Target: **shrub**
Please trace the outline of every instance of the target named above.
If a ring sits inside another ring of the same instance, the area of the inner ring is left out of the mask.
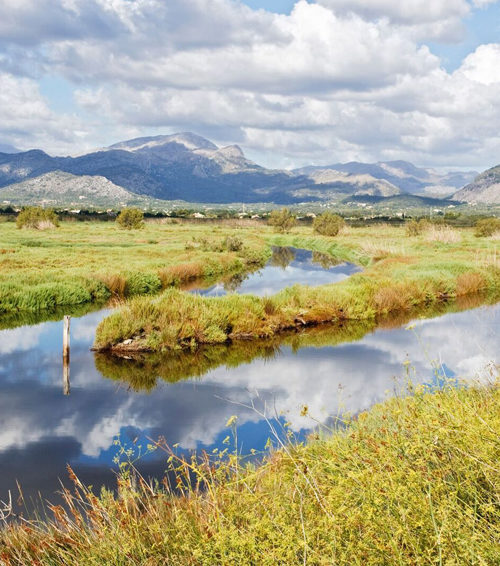
[[[275,232],[289,232],[296,224],[296,217],[291,213],[289,209],[284,208],[279,210],[273,210],[270,215],[268,220],[268,224],[274,227]]]
[[[121,228],[128,229],[139,229],[143,228],[144,224],[144,215],[142,210],[135,208],[126,208],[121,211],[116,220]]]
[[[475,237],[487,237],[491,236],[497,232],[500,232],[500,219],[495,217],[491,217],[478,220],[475,226]]]
[[[313,230],[318,233],[322,235],[329,236],[336,236],[340,231],[345,224],[343,218],[336,214],[330,212],[326,212],[314,218],[313,225]]]
[[[45,229],[50,229],[59,226],[59,220],[55,212],[51,209],[44,209],[40,207],[25,207],[19,214],[16,221],[17,229],[26,228],[42,230]]]
[[[427,219],[423,218],[418,221],[412,220],[406,223],[406,234],[411,237],[413,236],[417,236],[428,230],[430,226],[430,222]]]
[[[227,236],[224,241],[223,244],[225,248],[229,251],[237,252],[241,250],[243,246],[243,242],[240,237],[234,236]]]

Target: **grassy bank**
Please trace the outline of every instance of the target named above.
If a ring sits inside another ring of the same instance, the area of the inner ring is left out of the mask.
[[[285,289],[271,297],[236,295],[213,298],[188,295],[177,290],[171,290],[155,298],[140,298],[133,300],[102,322],[97,331],[95,345],[97,349],[161,351],[196,347],[201,344],[214,344],[243,339],[267,338],[289,329],[347,320],[369,320],[393,312],[410,312],[416,307],[454,300],[458,297],[479,292],[500,299],[500,257],[497,253],[498,240],[474,237],[470,230],[448,231],[429,236],[407,237],[401,228],[382,226],[372,228],[352,229],[334,240],[322,236],[313,237],[310,230],[303,228],[295,234],[277,236],[264,231],[263,236],[269,243],[307,248],[355,260],[367,269],[340,283],[318,287],[296,286]]]
[[[267,247],[255,230],[241,228],[237,231],[244,243],[240,250],[231,250],[226,241],[227,236],[235,236],[236,230],[232,227],[147,223],[143,230],[133,231],[122,230],[113,223],[91,222],[87,223],[63,222],[58,229],[41,231],[33,230],[18,230],[13,223],[4,222],[0,224],[0,313],[35,312],[55,309],[60,306],[102,302],[111,297],[129,297],[135,295],[155,293],[163,288],[180,285],[194,279],[214,280],[245,271],[265,261],[269,254]]]
[[[7,566],[22,564],[57,565],[123,565],[304,564],[313,565],[474,564],[489,565],[498,563],[500,532],[500,390],[498,384],[487,388],[450,388],[432,393],[420,387],[413,396],[393,399],[379,405],[329,435],[310,439],[305,445],[286,445],[265,458],[260,465],[244,462],[234,454],[181,461],[169,452],[168,471],[171,481],[161,486],[132,481],[126,473],[119,481],[119,497],[104,490],[98,497],[74,478],[74,492],[65,491],[68,512],[61,507],[53,507],[54,519],[50,524],[24,522],[7,526],[0,532],[0,560]]]
[[[166,353],[150,352],[133,352],[127,351],[121,356],[119,351],[95,353],[95,364],[98,372],[106,378],[119,381],[136,391],[144,390],[149,391],[157,386],[159,380],[169,383],[187,379],[201,377],[217,367],[235,368],[243,364],[248,364],[258,358],[268,360],[280,355],[280,350],[284,347],[290,347],[294,352],[302,348],[323,348],[360,340],[367,334],[378,328],[399,328],[417,317],[431,318],[475,308],[489,303],[491,298],[483,294],[473,294],[458,297],[455,301],[424,306],[413,310],[393,313],[383,317],[360,321],[348,321],[335,325],[322,325],[302,330],[287,332],[262,340],[239,340],[226,344],[203,345],[196,348]]]

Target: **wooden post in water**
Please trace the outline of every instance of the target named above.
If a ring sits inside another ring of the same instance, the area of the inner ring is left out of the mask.
[[[63,331],[63,391],[64,395],[70,395],[70,321],[71,317],[67,315],[64,316]]]

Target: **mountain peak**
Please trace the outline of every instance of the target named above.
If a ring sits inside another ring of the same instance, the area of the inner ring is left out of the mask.
[[[243,158],[245,157],[243,152],[241,148],[237,145],[230,145],[219,149],[217,153],[227,158],[232,159],[239,158]]]
[[[454,194],[452,198],[463,202],[493,204],[500,204],[500,164],[485,171],[479,175],[470,183]]]
[[[162,135],[136,138],[116,143],[105,149],[110,150],[122,150],[132,152],[151,149],[173,143],[183,145],[187,150],[202,149],[218,150],[217,146],[205,138],[196,134],[189,132],[183,132],[169,135]]]

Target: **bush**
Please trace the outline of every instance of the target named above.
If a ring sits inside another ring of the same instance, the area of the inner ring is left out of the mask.
[[[318,233],[322,235],[329,236],[336,236],[340,231],[345,224],[343,218],[336,214],[330,212],[326,212],[314,218],[313,225],[313,230]]]
[[[126,208],[121,211],[116,220],[121,228],[128,229],[139,229],[143,228],[144,224],[144,214],[142,210],[135,208]]]
[[[500,219],[495,217],[491,217],[478,220],[475,226],[475,237],[487,237],[491,236],[497,232],[500,232]]]
[[[411,237],[420,235],[426,231],[430,228],[430,223],[427,219],[423,218],[418,221],[412,220],[406,223],[406,234]]]
[[[51,209],[44,209],[40,207],[26,207],[21,211],[17,217],[16,224],[19,229],[23,228],[38,229],[38,230],[49,229],[59,226],[59,219],[55,212]]]
[[[240,237],[234,236],[227,236],[224,241],[223,244],[225,248],[229,251],[237,252],[241,250],[243,246],[243,242]]]
[[[274,210],[272,211],[268,220],[268,224],[274,227],[275,232],[289,232],[296,224],[296,217],[286,208],[278,210]]]

